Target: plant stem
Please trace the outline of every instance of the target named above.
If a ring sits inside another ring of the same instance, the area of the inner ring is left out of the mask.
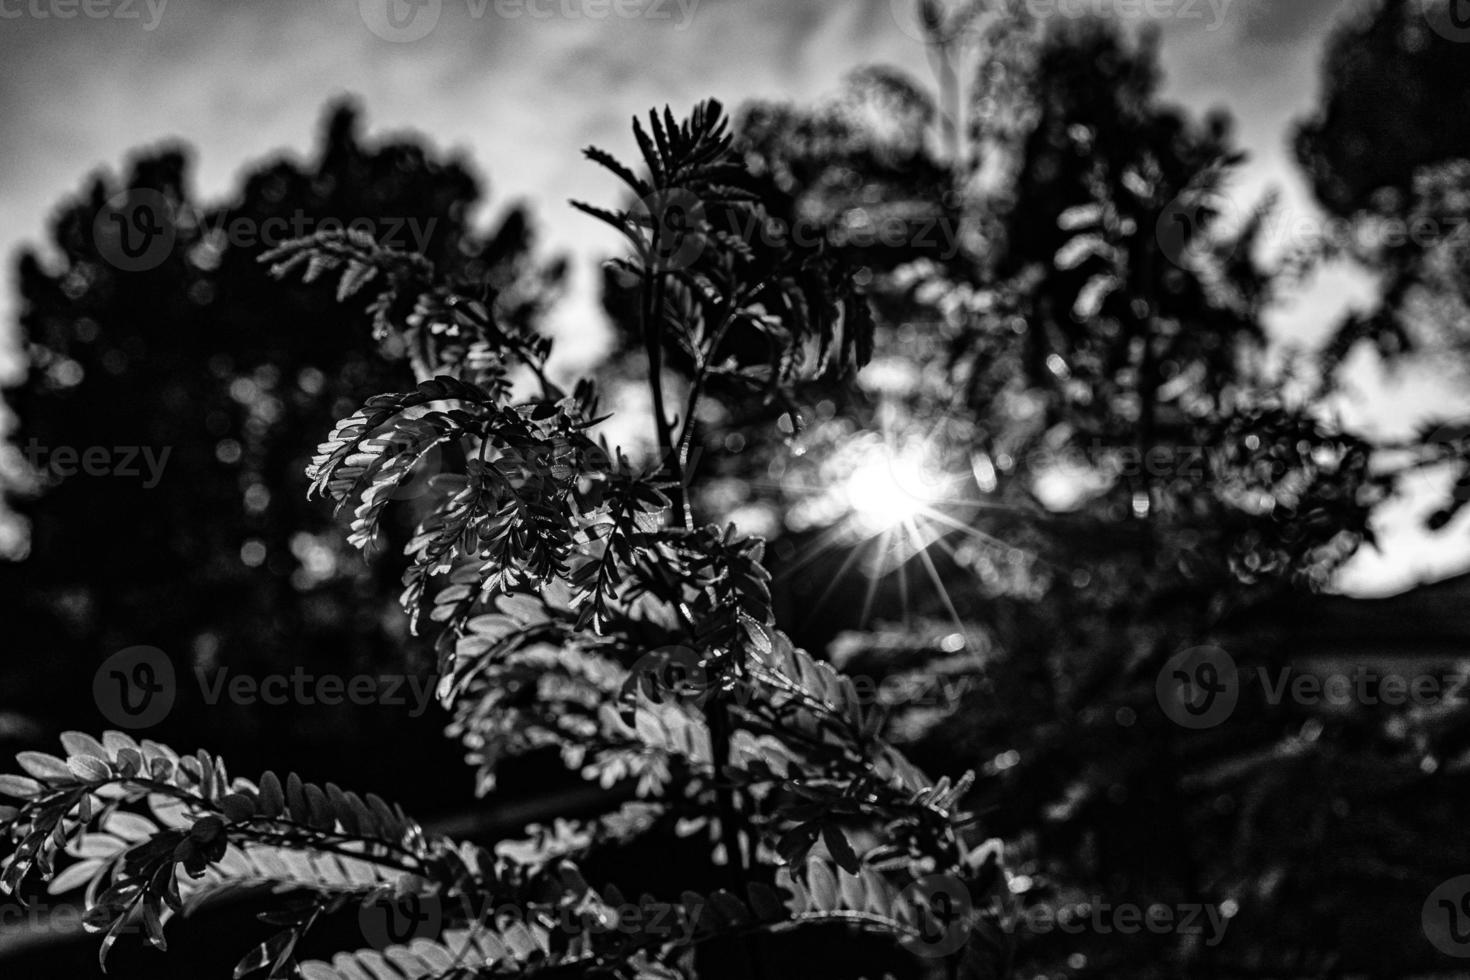
[[[747,892],[747,882],[742,845],[740,817],[735,804],[735,792],[727,777],[731,753],[729,708],[716,690],[706,706],[705,714],[710,733],[715,776],[716,806],[721,829],[720,837],[726,856],[731,891],[744,902]],[[757,945],[758,937],[747,937],[735,944],[741,951],[741,973],[746,977],[758,976],[756,965],[761,959]]]
[[[681,472],[688,464],[689,454],[693,439],[695,419],[699,401],[702,396],[709,373],[709,363],[717,354],[719,346],[734,319],[733,309],[739,297],[738,293],[728,301],[719,327],[713,332],[710,340],[696,365],[676,446]]]
[[[731,882],[737,895],[744,893],[745,879],[738,813],[735,806],[733,787],[727,782],[730,752],[730,720],[727,705],[715,692],[706,708],[706,718],[711,738],[711,750],[714,762],[717,805],[721,827],[721,839],[727,853],[727,860],[731,873]]]
[[[662,381],[662,338],[661,319],[662,297],[662,272],[655,269],[645,271],[643,287],[644,300],[640,308],[640,314],[658,449],[660,456],[659,473],[674,482],[669,493],[681,526],[687,529],[692,528],[692,521],[684,488],[682,464],[672,436],[672,427],[667,417]],[[658,253],[658,238],[656,230],[651,254],[656,257]]]

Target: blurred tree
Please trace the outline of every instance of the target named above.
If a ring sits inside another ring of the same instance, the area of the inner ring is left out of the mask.
[[[1470,135],[1470,63],[1465,59],[1463,44],[1470,39],[1470,24],[1458,26],[1453,0],[1379,0],[1360,9],[1337,28],[1327,50],[1321,101],[1315,116],[1298,128],[1296,152],[1322,205],[1335,215],[1346,218],[1381,205],[1385,197],[1396,197],[1402,206],[1413,190],[1415,174],[1423,168],[1463,157]]]
[[[329,513],[305,499],[305,469],[322,431],[367,393],[400,387],[411,375],[399,349],[388,363],[361,324],[365,299],[338,305],[328,287],[280,284],[256,260],[286,239],[355,224],[387,244],[422,252],[447,274],[495,298],[500,316],[525,323],[554,295],[561,263],[537,264],[526,213],[512,207],[488,235],[469,225],[481,186],[461,162],[439,159],[416,141],[363,142],[355,107],[340,103],[329,110],[317,155],[306,164],[279,159],[248,167],[237,193],[219,206],[196,203],[189,192],[186,154],[169,148],[140,156],[121,185],[97,178],[52,221],[50,254],[27,253],[20,260],[21,325],[31,368],[23,384],[7,396],[19,420],[15,447],[43,472],[43,491],[19,508],[32,525],[29,558],[0,565],[0,584],[10,655],[0,667],[5,708],[41,719],[48,728],[97,725],[89,688],[96,664],[118,649],[144,643],[165,650],[180,671],[179,703],[162,731],[191,742],[204,728],[248,757],[303,740],[322,749],[339,748],[354,716],[350,707],[295,713],[222,704],[205,715],[189,670],[219,666],[241,674],[400,671],[408,631],[396,607],[397,577],[365,563],[347,544]],[[83,455],[92,446],[136,471],[55,478],[69,451]],[[157,218],[156,235],[132,241],[136,262],[115,234],[143,231]],[[352,756],[364,772],[382,764],[365,750]],[[432,713],[403,723],[438,729]],[[388,738],[377,725],[368,740]]]
[[[1147,35],[1135,51],[1100,24],[1070,25],[1046,35],[1018,30],[1019,13],[982,35],[987,55],[997,46],[1009,70],[983,72],[974,86],[970,157],[947,162],[929,157],[912,186],[887,187],[867,172],[907,152],[929,153],[921,132],[871,128],[858,104],[878,73],[863,75],[848,98],[812,113],[763,104],[748,108],[742,130],[750,150],[791,193],[792,216],[867,266],[890,346],[869,374],[868,417],[897,396],[928,425],[962,426],[967,471],[987,498],[988,521],[1011,521],[1020,534],[1040,519],[1097,525],[1103,555],[1129,540],[1156,566],[1221,582],[1265,583],[1282,579],[1322,584],[1366,532],[1367,503],[1337,485],[1365,481],[1361,447],[1314,424],[1264,367],[1260,313],[1273,296],[1274,279],[1250,258],[1266,205],[1243,228],[1225,228],[1215,205],[1225,176],[1240,157],[1229,149],[1228,121],[1214,117],[1200,127],[1155,102],[1155,55]],[[899,247],[851,249],[853,226]],[[918,84],[890,82],[891,101],[925,98]],[[1298,442],[1305,437],[1337,450],[1311,460]],[[1203,455],[1239,432],[1228,462]],[[933,105],[894,114],[904,119],[937,118]],[[833,155],[830,132],[840,132],[852,149]],[[934,168],[948,168],[949,181],[933,181]],[[833,199],[833,185],[847,186],[847,199]],[[1283,534],[1287,518],[1303,526]]]
[[[1312,118],[1299,126],[1296,151],[1322,206],[1335,221],[1298,259],[1308,268],[1329,259],[1353,262],[1377,278],[1378,303],[1344,315],[1322,353],[1323,389],[1334,388],[1338,369],[1359,344],[1368,344],[1390,364],[1421,354],[1450,353],[1452,358],[1435,360],[1435,368],[1470,365],[1470,111],[1470,63],[1464,55],[1470,29],[1458,0],[1381,0],[1344,22],[1333,35],[1324,64],[1321,102]],[[1402,468],[1452,468],[1454,491],[1428,518],[1430,528],[1444,527],[1470,499],[1470,424],[1461,418],[1431,421],[1416,440],[1390,448]]]
[[[1206,643],[1226,646],[1240,672],[1284,667],[1289,652],[1270,631],[1243,626],[1299,588],[1318,588],[1370,536],[1369,517],[1390,486],[1368,469],[1370,445],[1323,423],[1319,406],[1292,394],[1291,375],[1268,371],[1260,316],[1288,279],[1252,259],[1270,201],[1232,228],[1218,203],[1237,154],[1222,116],[1197,123],[1158,103],[1154,38],[1131,44],[1096,22],[1037,26],[1023,7],[925,5],[941,95],[889,69],[861,71],[841,98],[812,109],[761,103],[745,108],[739,131],[752,165],[789,204],[781,219],[752,233],[825,241],[835,261],[856,264],[879,314],[877,351],[854,393],[819,380],[789,404],[734,386],[702,418],[700,466],[715,471],[696,508],[773,535],[778,607],[800,643],[818,646],[845,628],[829,651],[850,672],[881,678],[893,706],[892,731],[937,769],[977,764],[987,777],[980,809],[1020,845],[1025,902],[1087,919],[1090,903],[1205,903],[1231,919],[1221,946],[1182,933],[1027,935],[1017,967],[1059,975],[1152,976],[1309,972],[1352,961],[1361,969],[1409,968],[1382,955],[1419,938],[1417,920],[1403,918],[1405,881],[1427,894],[1439,869],[1401,833],[1366,851],[1377,829],[1423,818],[1415,831],[1453,849],[1438,754],[1454,747],[1403,712],[1320,713],[1245,695],[1227,725],[1192,732],[1165,716],[1155,682],[1172,680],[1172,655]],[[1394,923],[1393,941],[1372,949],[1353,939],[1365,918]],[[795,459],[762,435],[761,421],[782,413]],[[967,91],[945,81],[975,63]]]
[[[1327,371],[1335,369],[1355,343],[1367,340],[1386,356],[1409,351],[1438,336],[1463,347],[1470,339],[1466,317],[1466,219],[1470,217],[1470,163],[1465,162],[1470,131],[1470,63],[1462,56],[1470,28],[1456,27],[1454,0],[1383,0],[1343,23],[1332,38],[1324,64],[1323,96],[1314,116],[1297,129],[1297,155],[1323,208],[1342,223],[1339,235],[1322,235],[1314,258],[1348,258],[1382,277],[1381,302],[1376,309],[1347,316],[1327,350]]]

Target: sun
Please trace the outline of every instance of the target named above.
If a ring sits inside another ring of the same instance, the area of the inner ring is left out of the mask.
[[[845,480],[845,496],[853,518],[862,529],[871,533],[886,532],[912,522],[929,509],[940,495],[940,485],[932,466],[927,465],[922,451],[901,452],[885,444],[869,449]]]
[[[890,423],[873,430],[838,429],[816,443],[821,450],[808,457],[804,446],[793,457],[808,465],[791,467],[777,486],[791,501],[784,520],[792,530],[816,532],[802,544],[802,555],[779,573],[782,579],[800,576],[823,558],[840,557],[836,567],[822,566],[825,586],[809,608],[807,618],[818,616],[832,597],[840,591],[852,598],[853,572],[864,581],[857,623],[866,624],[883,582],[896,581],[899,605],[906,622],[913,605],[913,591],[926,579],[958,633],[967,629],[950,593],[951,579],[974,571],[974,554],[1014,550],[975,524],[979,511],[1003,508],[990,500],[972,460],[964,459],[937,429],[926,432],[920,425],[901,426]]]

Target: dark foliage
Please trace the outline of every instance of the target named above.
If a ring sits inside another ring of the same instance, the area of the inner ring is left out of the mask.
[[[337,423],[308,468],[313,488],[352,510],[350,543],[365,552],[377,546],[391,501],[435,449],[445,449],[406,553],[404,608],[435,625],[443,700],[488,792],[502,759],[554,749],[568,768],[607,788],[631,787],[637,801],[620,806],[611,793],[603,815],[486,847],[433,834],[383,800],[268,772],[255,781],[229,778],[221,760],[203,751],[191,756],[120,733],[63,735],[65,758],[29,751],[17,756],[24,775],[0,776],[0,793],[20,801],[0,814],[15,850],[4,860],[3,890],[19,893],[34,871],[57,892],[88,882],[88,926],[104,933],[103,960],[120,934],[140,928],[155,947],[166,948],[164,921],[230,888],[293,892],[293,904],[263,918],[280,929],[239,962],[235,976],[362,977],[386,959],[405,978],[533,975],[675,977],[694,971],[703,944],[730,938],[753,965],[762,955],[753,937],[833,924],[885,935],[969,978],[1005,972],[1011,905],[998,842],[981,840],[974,815],[959,808],[975,777],[929,779],[881,737],[882,713],[865,706],[851,681],[794,646],[773,624],[761,541],[693,522],[660,491],[663,476],[679,477],[676,427],[660,410],[653,420],[665,455],[650,478],[585,435],[598,421],[590,383],[566,394],[544,375],[549,345],[494,315],[494,290],[465,294],[426,259],[383,248],[349,230],[289,242],[263,257],[278,276],[334,277],[342,300],[376,289],[370,310],[384,340],[417,352],[418,384],[401,392],[374,395]],[[815,369],[870,342],[841,280],[804,280],[808,256],[777,248],[752,280],[740,243],[723,241],[705,219],[687,225],[706,243],[696,260],[665,262],[659,222],[582,207],[626,230],[636,249],[620,266],[641,282],[650,362],[667,346],[691,354],[696,367],[687,421],[727,325],[756,318],[753,303],[773,304],[759,328],[775,338],[774,387],[794,381],[806,340],[817,342]],[[636,899],[632,915],[616,882],[591,885],[577,866],[584,854],[653,831],[705,837],[703,864],[724,870],[728,888]],[[697,206],[731,200],[721,180],[740,176],[720,105],[709,102],[684,122],[652,116],[653,140],[637,128],[653,186],[687,195]],[[318,921],[407,895],[444,909],[433,930],[409,943],[339,953],[330,963],[297,953]],[[677,284],[710,303],[712,333],[698,310],[656,302]],[[640,188],[644,180],[597,150],[588,154]],[[525,369],[537,392],[516,397],[511,376]],[[838,315],[849,326],[841,344],[831,331]],[[62,854],[81,859],[57,874]]]
[[[466,216],[480,195],[477,180],[460,163],[439,160],[413,141],[364,144],[353,107],[332,109],[316,157],[309,162],[269,161],[249,168],[237,198],[212,206],[193,200],[185,155],[166,149],[138,159],[120,184],[98,178],[56,214],[49,249],[21,259],[22,327],[32,367],[23,385],[6,396],[21,422],[13,440],[44,468],[62,447],[145,447],[163,462],[153,487],[139,453],[130,466],[142,476],[47,480],[36,499],[17,502],[31,524],[30,558],[0,566],[8,649],[27,653],[2,665],[4,708],[51,728],[91,723],[90,714],[64,715],[89,700],[85,683],[102,657],[135,644],[155,645],[187,669],[222,665],[239,673],[331,669],[372,672],[402,665],[407,629],[388,609],[397,577],[357,558],[329,517],[305,501],[305,464],[329,422],[371,392],[399,387],[412,376],[397,341],[363,326],[370,290],[339,305],[328,288],[278,283],[257,260],[271,245],[326,225],[366,222],[379,238],[417,249],[446,272],[500,290],[505,323],[527,323],[559,278],[559,270],[533,267],[526,216],[512,209],[488,237],[470,231]],[[233,731],[231,748],[252,753],[301,741],[335,745],[351,711],[280,722],[221,705],[206,718],[202,706],[183,698],[166,731],[189,740],[217,730]],[[153,269],[121,271],[93,233],[113,202],[150,192],[166,198],[174,245]]]

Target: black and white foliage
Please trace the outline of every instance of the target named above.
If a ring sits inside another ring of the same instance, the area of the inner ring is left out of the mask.
[[[16,845],[3,864],[4,891],[17,894],[32,874],[58,893],[85,886],[88,926],[104,934],[101,957],[134,925],[162,950],[169,920],[233,888],[280,893],[275,933],[242,958],[235,976],[349,978],[565,975],[663,977],[692,975],[702,943],[840,922],[912,945],[957,925],[966,945],[947,954],[968,976],[1000,971],[1006,959],[1005,880],[998,849],[960,805],[974,777],[931,779],[881,737],[882,717],[837,670],[796,648],[774,625],[761,541],[693,522],[684,483],[699,401],[711,380],[740,382],[778,403],[797,379],[863,362],[873,331],[865,300],[825,250],[731,233],[730,215],[763,221],[762,202],[732,146],[721,106],[709,101],[682,122],[666,111],[636,125],[643,175],[595,149],[587,155],[619,176],[639,201],[629,211],[579,207],[624,232],[634,248],[616,267],[637,284],[660,458],[642,470],[597,438],[597,392],[589,381],[565,391],[549,378],[547,339],[496,323],[493,296],[477,285],[441,280],[429,261],[345,232],[289,243],[267,256],[278,274],[336,278],[339,298],[372,291],[373,330],[386,349],[410,360],[419,381],[411,390],[376,395],[335,425],[311,465],[312,489],[345,511],[356,548],[376,546],[383,516],[427,467],[435,470],[413,502],[423,516],[407,549],[402,600],[418,630],[435,633],[442,699],[483,791],[492,790],[501,759],[553,747],[566,765],[605,787],[632,786],[634,803],[610,802],[607,814],[490,847],[431,835],[400,808],[377,798],[270,772],[241,779],[203,749],[191,755],[120,733],[64,735],[62,754],[22,753],[19,774],[0,777],[1,827]],[[677,825],[684,834],[703,834],[729,888],[639,900],[641,926],[591,928],[627,902],[614,882],[588,882],[577,863],[599,844]],[[383,950],[345,950],[329,961],[303,957],[300,944],[317,923],[344,910],[409,895],[443,903],[440,934]],[[944,874],[978,898],[957,923],[915,883]],[[678,416],[668,415],[660,362],[673,350],[694,367]],[[767,357],[725,345],[732,331],[762,338]],[[484,910],[521,909],[513,922]]]

